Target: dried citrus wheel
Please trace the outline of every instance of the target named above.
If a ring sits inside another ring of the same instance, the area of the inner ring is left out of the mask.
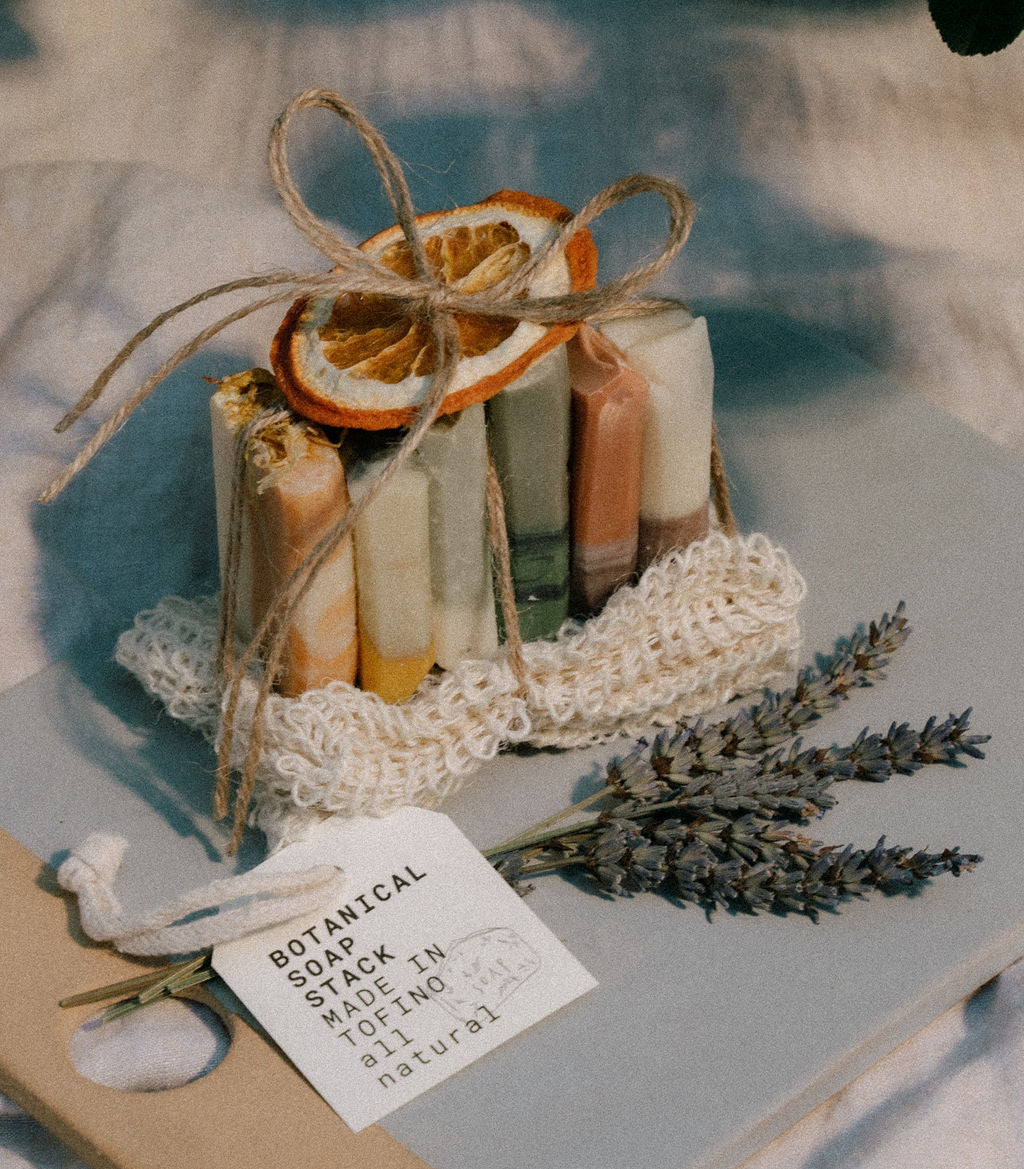
[[[425,395],[436,360],[430,327],[424,320],[399,311],[387,297],[347,292],[338,296],[304,297],[293,304],[274,339],[270,358],[282,390],[294,411],[323,424],[373,430],[409,424]],[[473,206],[417,216],[429,264],[438,280],[467,294],[485,291],[522,266],[572,214],[556,202],[520,192],[502,191]],[[572,337],[577,324],[541,325],[514,319],[455,314],[462,359],[440,413],[449,413],[492,396],[550,350]],[[530,284],[529,296],[557,295],[594,286],[598,256],[589,231],[575,233],[559,261],[550,263]],[[390,269],[411,279],[416,276],[410,250],[400,228],[395,225],[359,246]]]

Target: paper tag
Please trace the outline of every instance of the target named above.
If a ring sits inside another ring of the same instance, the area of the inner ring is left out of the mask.
[[[360,1131],[595,986],[595,981],[445,815],[409,807],[382,819],[328,820],[307,840],[282,850],[259,867],[264,871],[295,870],[327,862],[343,868],[348,881],[344,894],[321,911],[214,948],[212,964],[308,1080],[353,1131]]]

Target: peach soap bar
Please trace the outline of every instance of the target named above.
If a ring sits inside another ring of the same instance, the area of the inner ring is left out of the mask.
[[[693,317],[686,309],[680,308],[650,316],[618,319],[603,323],[600,330],[623,353],[629,364],[648,382],[649,394],[644,426],[640,504],[638,570],[642,572],[650,563],[671,549],[678,549],[707,535],[709,500],[714,370],[706,319]]]
[[[566,347],[572,394],[571,511],[572,519],[571,588],[574,612],[596,611],[619,585],[628,581],[634,573],[637,559],[643,429],[648,393],[647,381],[632,369],[612,343],[585,323]]]
[[[285,422],[277,431],[262,432],[251,444],[249,462],[252,489],[253,595],[253,621],[261,623],[275,598],[314,548],[348,510],[349,502],[344,473],[337,449],[310,427]],[[345,538],[321,568],[294,609],[287,630],[281,670],[275,682],[278,691],[291,698],[334,681],[355,683],[358,659],[355,582],[352,539]]]

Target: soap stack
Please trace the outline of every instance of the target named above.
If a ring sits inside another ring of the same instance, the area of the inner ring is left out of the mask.
[[[706,322],[682,308],[580,328],[573,338],[547,352],[495,395],[438,418],[409,458],[359,514],[352,532],[320,570],[291,616],[277,688],[291,697],[334,680],[355,683],[393,703],[407,699],[432,668],[453,669],[462,659],[494,657],[500,640],[487,527],[486,487],[488,452],[502,488],[518,622],[524,642],[553,636],[569,616],[588,617],[661,555],[703,537],[707,533],[711,450],[713,369]],[[284,582],[342,515],[370,489],[404,432],[340,430],[311,423],[287,408],[270,372],[255,370],[223,379],[211,401],[215,479],[222,564],[226,563],[239,436],[246,432],[239,527],[240,551],[234,584],[239,636],[249,637]],[[259,414],[264,420],[251,435],[245,430]]]

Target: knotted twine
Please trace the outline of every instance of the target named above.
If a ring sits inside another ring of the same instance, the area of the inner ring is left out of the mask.
[[[227,852],[236,852],[244,828],[262,744],[261,716],[281,663],[289,620],[322,566],[350,533],[355,522],[414,451],[441,409],[456,372],[460,354],[455,314],[517,319],[547,325],[650,315],[681,306],[677,300],[639,295],[661,273],[684,246],[694,219],[694,205],[684,189],[651,175],[633,174],[607,186],[574,215],[515,272],[487,290],[467,295],[447,286],[432,273],[401,164],[380,135],[357,108],[335,92],[313,88],[295,97],[274,123],[269,142],[270,176],[289,216],[302,235],[336,265],[329,273],[273,272],[226,282],[204,291],[163,312],[132,337],[55,428],[62,433],[92,405],[135,350],[163,324],[209,299],[246,289],[276,289],[217,319],[173,353],[111,416],[39,498],[42,503],[55,498],[171,372],[225,328],[258,310],[302,297],[364,293],[388,299],[401,314],[424,320],[431,330],[436,363],[419,413],[390,459],[360,500],[325,534],[280,590],[245,650],[234,663],[223,635],[221,660],[229,670],[218,752],[218,778],[213,807],[218,819],[228,814],[231,747],[242,682],[258,655],[265,663],[234,809],[233,831]],[[404,278],[344,241],[312,213],[297,191],[288,163],[287,136],[295,114],[312,108],[328,108],[354,128],[377,169],[388,201],[409,248],[417,276]],[[611,207],[646,192],[663,198],[669,211],[669,230],[658,257],[597,288],[544,297],[529,296],[532,281],[550,264],[559,260],[570,240]],[[506,566],[499,574],[509,640],[508,654],[521,684],[525,684],[517,619]],[[711,467],[716,513],[727,535],[736,533],[716,437]],[[500,567],[504,527],[492,472],[488,496]]]

